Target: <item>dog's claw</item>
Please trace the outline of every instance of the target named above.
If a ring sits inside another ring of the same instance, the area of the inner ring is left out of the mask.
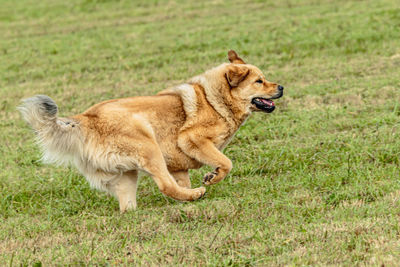
[[[217,176],[218,174],[215,172],[210,172],[208,173],[204,176],[203,184],[204,183],[206,185],[211,185],[212,183],[213,178]]]
[[[205,191],[198,199],[198,200],[201,199],[206,195],[207,191]]]
[[[195,190],[199,191],[197,193],[198,195],[193,198],[193,200],[197,200],[200,199],[205,195],[206,191],[205,187],[201,187]]]

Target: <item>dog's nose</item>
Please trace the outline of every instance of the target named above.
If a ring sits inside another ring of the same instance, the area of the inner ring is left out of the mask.
[[[279,91],[283,91],[284,87],[280,85],[277,86],[279,87],[277,87]]]

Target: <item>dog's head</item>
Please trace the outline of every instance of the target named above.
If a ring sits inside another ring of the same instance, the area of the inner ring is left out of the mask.
[[[268,81],[260,70],[256,67],[246,63],[239,57],[235,51],[231,50],[228,53],[228,58],[231,63],[226,65],[225,75],[226,83],[230,90],[232,96],[237,101],[243,102],[246,108],[253,111],[261,111],[269,113],[275,109],[275,105],[272,99],[276,99],[282,97],[284,87],[275,83]]]

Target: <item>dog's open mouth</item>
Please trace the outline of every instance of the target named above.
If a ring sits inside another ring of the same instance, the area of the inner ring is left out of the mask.
[[[274,103],[271,99],[267,99],[259,97],[255,97],[257,98],[253,98],[251,103],[253,104],[259,109],[267,113],[271,113],[275,108],[275,104]]]

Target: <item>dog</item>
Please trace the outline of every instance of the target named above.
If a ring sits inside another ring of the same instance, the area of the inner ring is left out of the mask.
[[[229,63],[225,63],[192,78],[186,83],[164,90],[153,96],[141,96],[110,100],[94,105],[81,114],[65,118],[57,117],[58,108],[55,102],[48,96],[38,95],[24,100],[19,109],[23,117],[36,132],[37,142],[43,152],[42,161],[49,163],[73,165],[84,175],[92,187],[108,192],[118,199],[121,213],[136,208],[136,196],[138,181],[138,171],[144,171],[153,178],[159,189],[164,195],[180,201],[195,201],[205,194],[205,187],[191,188],[188,170],[200,168],[204,164],[211,166],[215,169],[204,176],[204,185],[216,184],[225,178],[232,168],[232,161],[221,152],[230,141],[235,133],[253,111],[271,112],[276,108],[272,99],[280,98],[283,94],[283,87],[277,83],[269,82],[258,68],[243,61],[234,50],[229,50],[228,55]]]

